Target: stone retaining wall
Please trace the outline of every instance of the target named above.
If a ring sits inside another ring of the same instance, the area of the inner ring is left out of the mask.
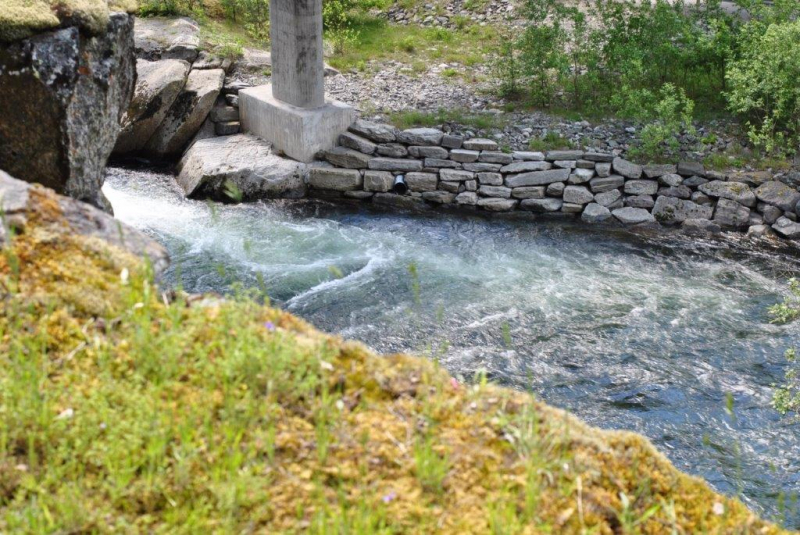
[[[408,208],[444,205],[489,212],[521,211],[578,218],[587,223],[613,222],[625,225],[680,225],[687,229],[716,232],[726,229],[747,230],[749,234],[760,236],[774,232],[786,238],[800,237],[798,219],[800,191],[763,173],[726,174],[705,170],[700,163],[684,162],[673,165],[639,165],[610,154],[572,150],[541,152],[500,152],[496,142],[488,139],[467,139],[430,128],[420,128],[401,131],[387,125],[358,120],[339,140],[339,146],[321,155],[331,165],[310,168],[308,180],[311,195],[328,199],[345,198]],[[409,191],[403,195],[392,192],[397,176],[402,176]]]

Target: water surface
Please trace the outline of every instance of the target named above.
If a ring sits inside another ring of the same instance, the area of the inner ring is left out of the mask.
[[[787,279],[800,271],[795,250],[754,247],[739,238],[700,240],[674,235],[635,236],[629,233],[554,222],[532,223],[444,215],[403,215],[295,201],[231,206],[182,200],[168,174],[110,168],[105,191],[120,219],[149,233],[168,247],[174,261],[163,282],[193,292],[228,292],[238,283],[266,291],[276,304],[312,322],[320,329],[363,341],[380,352],[418,351],[440,359],[451,372],[467,379],[484,369],[494,380],[533,393],[597,426],[635,430],[649,437],[683,471],[702,476],[721,492],[740,495],[755,511],[775,517],[781,514],[781,499],[800,490],[800,426],[781,418],[770,407],[771,385],[783,378],[785,348],[800,344],[800,325],[770,325],[767,308],[780,300]],[[800,518],[794,505],[786,515],[789,526],[800,527]],[[734,416],[725,410],[728,394],[734,399]]]

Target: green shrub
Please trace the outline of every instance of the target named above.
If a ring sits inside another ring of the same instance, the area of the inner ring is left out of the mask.
[[[692,118],[694,107],[694,102],[686,96],[684,90],[671,84],[665,84],[660,93],[660,100],[655,104],[653,112],[655,119],[644,126],[641,132],[639,145],[631,151],[631,156],[638,159],[649,161],[654,161],[669,157],[677,157],[680,147],[679,137],[684,130],[693,134]]]
[[[752,143],[770,153],[791,153],[796,152],[800,137],[800,20],[789,23],[775,23],[768,25],[762,35],[755,24],[743,40],[741,57],[732,64],[727,74],[729,89],[727,94],[731,110],[748,118],[748,134]]]
[[[795,349],[791,348],[785,352],[785,357],[789,365],[785,373],[784,382],[775,386],[772,403],[776,410],[785,415],[790,412],[800,414],[800,363]],[[795,320],[800,317],[800,282],[795,279],[790,279],[790,295],[781,303],[769,309],[775,323],[787,323]]]

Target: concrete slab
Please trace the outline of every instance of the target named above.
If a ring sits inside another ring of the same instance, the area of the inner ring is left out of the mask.
[[[358,118],[355,109],[338,101],[327,101],[321,106],[313,108],[302,108],[286,103],[274,97],[271,84],[244,89],[239,92],[239,107],[242,130],[257,135],[272,143],[274,147],[293,159],[306,163],[312,162],[318,152],[331,149],[336,145],[338,137]]]

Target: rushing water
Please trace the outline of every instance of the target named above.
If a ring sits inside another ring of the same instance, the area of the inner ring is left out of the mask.
[[[496,381],[537,394],[550,403],[571,410],[587,422],[604,427],[629,429],[647,435],[680,469],[702,476],[721,492],[741,495],[753,509],[774,517],[780,515],[782,496],[790,497],[800,491],[800,426],[780,418],[770,407],[771,385],[783,378],[785,348],[800,344],[800,325],[770,325],[767,308],[779,300],[787,278],[800,271],[796,251],[755,249],[743,242],[692,240],[676,235],[641,237],[626,232],[555,223],[518,222],[439,214],[427,216],[379,213],[309,202],[283,202],[230,206],[182,200],[168,174],[111,169],[105,191],[120,219],[153,235],[168,247],[174,261],[163,282],[195,292],[229,291],[235,283],[266,290],[273,302],[314,323],[318,328],[363,341],[380,352],[415,351],[436,355],[451,372],[468,378],[483,369]],[[800,528],[798,509],[790,504],[786,524]],[[726,411],[726,396],[734,399],[733,416]]]

